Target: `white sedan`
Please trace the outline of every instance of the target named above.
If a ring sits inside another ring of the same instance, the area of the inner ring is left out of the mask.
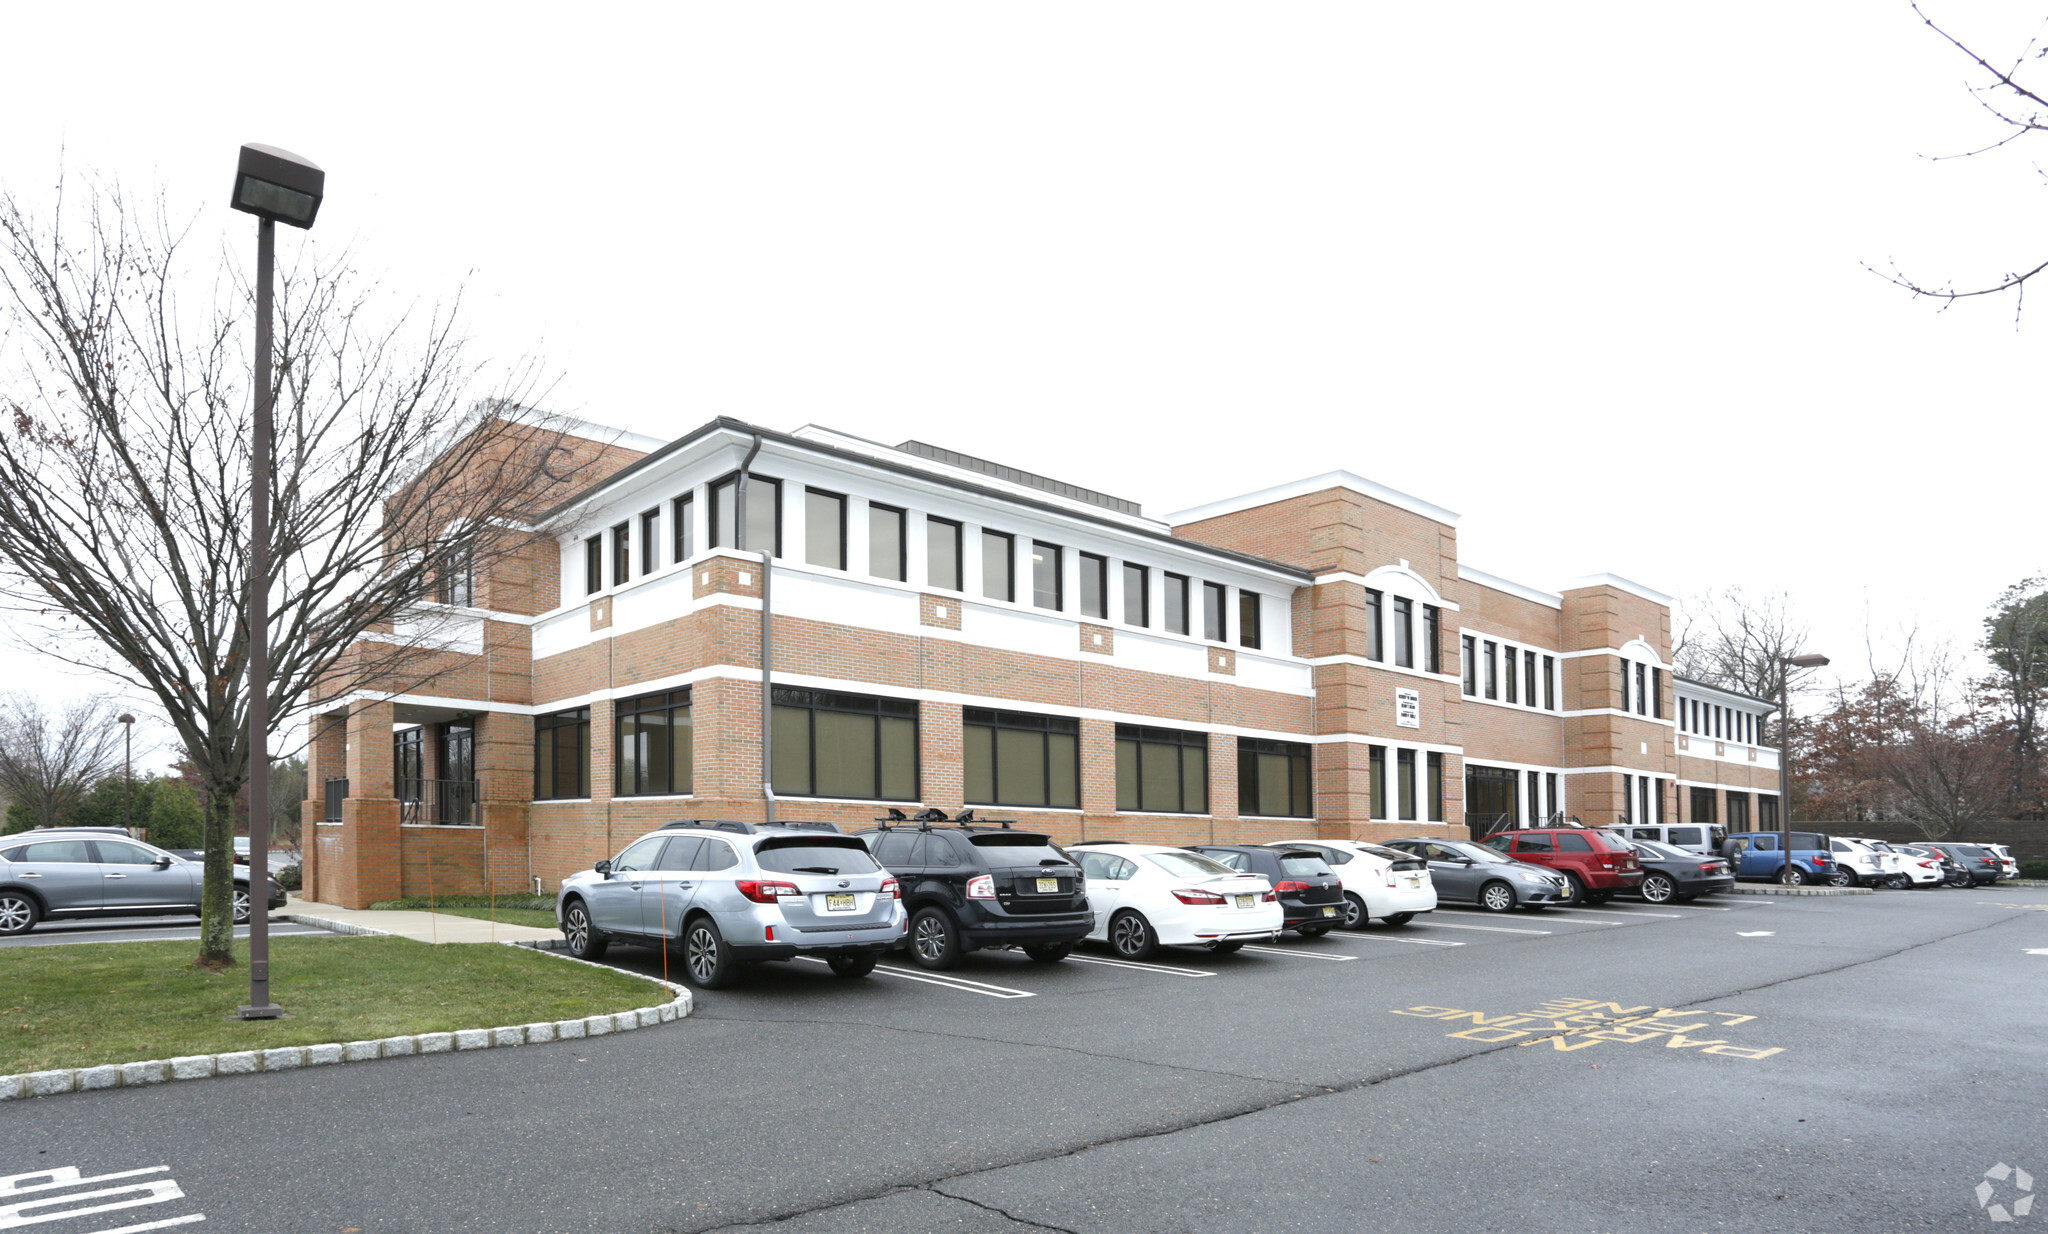
[[[1168,846],[1097,841],[1070,847],[1084,871],[1088,898],[1097,923],[1090,939],[1107,942],[1122,959],[1141,960],[1155,954],[1160,946],[1201,946],[1220,953],[1234,952],[1248,942],[1275,939],[1284,927],[1284,910],[1269,881],[1264,876],[1241,873],[1199,854]]]
[[[1418,914],[1434,911],[1439,902],[1427,863],[1413,854],[1362,841],[1317,839],[1274,842],[1269,846],[1310,851],[1324,857],[1343,883],[1346,909],[1343,924],[1348,929],[1363,929],[1370,918],[1379,918],[1394,926],[1404,925]]]
[[[1905,884],[1893,884],[1908,887],[1938,885],[1944,881],[1945,875],[1938,859],[1908,846],[1890,844],[1881,840],[1865,839],[1856,841],[1873,849],[1897,857],[1901,864],[1900,871],[1906,880]]]

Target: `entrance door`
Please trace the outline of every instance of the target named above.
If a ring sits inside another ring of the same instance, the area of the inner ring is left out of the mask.
[[[450,723],[444,727],[441,743],[441,776],[444,782],[440,812],[442,816],[433,821],[449,825],[470,825],[474,823],[475,795],[474,730],[472,725]]]

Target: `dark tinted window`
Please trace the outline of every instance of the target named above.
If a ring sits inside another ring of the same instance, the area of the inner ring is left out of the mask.
[[[733,868],[738,864],[738,858],[731,846],[722,841],[706,838],[693,864],[693,869],[709,872]]]
[[[980,850],[982,858],[991,866],[1012,865],[1037,865],[1047,862],[1070,864],[1070,859],[1053,845],[1048,837],[1036,833],[1005,833],[976,834],[969,837],[970,843]]]
[[[761,869],[781,873],[811,872],[816,873],[862,874],[875,872],[879,867],[859,840],[850,837],[837,841],[821,838],[764,841],[754,852]]]
[[[1328,865],[1318,857],[1290,854],[1279,857],[1279,865],[1282,873],[1297,878],[1326,876],[1333,873]]]
[[[1608,851],[1619,852],[1629,851],[1628,842],[1619,837],[1605,832],[1592,832],[1591,835],[1599,847],[1604,848]],[[1581,847],[1572,847],[1566,851],[1588,851]],[[1565,839],[1576,838],[1567,835]]]
[[[1818,849],[1825,850],[1828,846],[1827,836],[1817,833],[1792,832],[1792,845],[1795,850],[1804,849]]]
[[[673,838],[661,858],[657,868],[664,870],[689,870],[704,842],[701,836],[683,836]]]
[[[1553,837],[1547,835],[1526,834],[1516,837],[1516,852],[1550,852],[1554,850]]]
[[[889,833],[874,838],[874,853],[878,860],[885,865],[908,865],[915,836],[901,833]]]
[[[1587,836],[1573,833],[1560,834],[1556,839],[1558,851],[1576,853],[1590,853],[1594,849]],[[1603,846],[1613,851],[1625,850],[1627,846],[1626,842],[1610,837],[1602,836]]]

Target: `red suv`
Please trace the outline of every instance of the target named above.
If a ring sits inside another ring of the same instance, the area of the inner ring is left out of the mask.
[[[1616,891],[1636,888],[1645,876],[1629,843],[1600,831],[1576,827],[1557,827],[1496,832],[1482,841],[1485,845],[1521,861],[1544,866],[1564,874],[1571,885],[1569,904],[1601,904],[1612,898]]]

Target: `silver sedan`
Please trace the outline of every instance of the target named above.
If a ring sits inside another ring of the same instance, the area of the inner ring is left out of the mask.
[[[1389,846],[1427,859],[1440,900],[1469,903],[1494,912],[1507,912],[1519,907],[1537,909],[1570,902],[1570,885],[1561,875],[1515,860],[1477,843],[1451,840],[1405,839],[1384,842]]]

